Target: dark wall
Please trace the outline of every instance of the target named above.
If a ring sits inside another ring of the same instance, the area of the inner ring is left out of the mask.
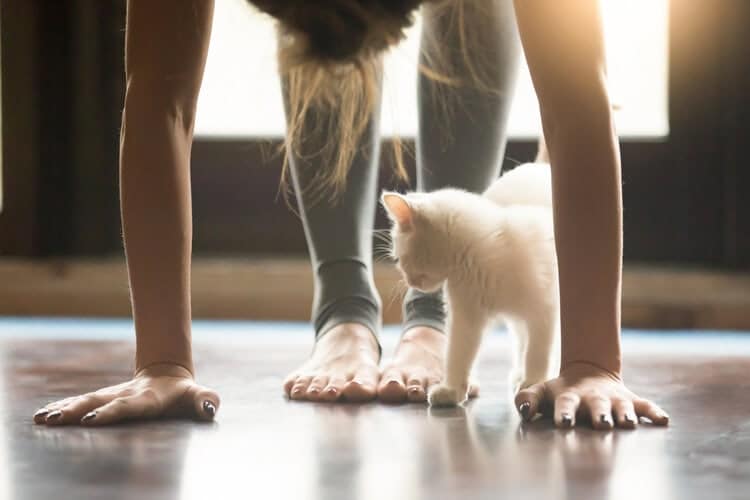
[[[76,1],[2,0],[3,115],[5,159],[5,211],[0,216],[0,253],[18,255],[98,255],[120,252],[116,180],[119,119],[123,87],[122,60],[124,9],[122,1],[80,0]],[[664,142],[626,142],[622,145],[625,212],[625,259],[649,262],[691,264],[731,268],[750,268],[750,200],[745,193],[750,186],[745,152],[750,120],[750,44],[744,31],[750,23],[750,2],[743,0],[683,0],[671,2],[669,110],[671,136]],[[197,140],[193,152],[195,251],[199,254],[305,253],[301,225],[282,200],[277,191],[281,158],[274,153],[277,143]],[[505,166],[534,157],[534,143],[510,142]],[[388,153],[383,153],[383,184],[388,184]]]
[[[34,256],[108,252],[119,247],[119,230],[117,192],[117,148],[124,84],[123,62],[125,10],[124,1],[72,0],[2,0],[0,7],[2,42],[2,62],[4,211],[0,214],[0,254]]]

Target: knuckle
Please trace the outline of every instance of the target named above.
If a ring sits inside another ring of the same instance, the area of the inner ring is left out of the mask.
[[[147,406],[152,407],[158,406],[160,399],[156,391],[150,388],[148,388],[141,391],[138,396]]]
[[[89,405],[98,403],[100,399],[93,394],[86,394],[82,396],[78,399],[78,400],[73,403],[76,403],[82,405]]]
[[[583,397],[584,400],[591,403],[605,402],[603,401],[609,402],[611,398],[605,397],[605,395],[598,391],[590,391],[585,393]]]
[[[158,396],[155,390],[151,388],[146,388],[142,390],[137,394],[140,397],[147,399],[156,399]]]
[[[130,388],[126,388],[119,392],[119,396],[122,398],[123,397],[129,397],[135,395],[136,391],[134,389]]]
[[[112,404],[118,407],[124,408],[129,406],[130,404],[129,400],[125,398],[119,397],[121,398],[117,398],[112,401]]]
[[[613,398],[611,401],[612,406],[619,409],[627,409],[631,407],[633,407],[632,406],[631,402],[625,399],[619,398]]]
[[[564,404],[577,404],[580,399],[578,395],[574,393],[567,392],[559,395],[557,399],[558,402]]]
[[[609,398],[600,395],[596,395],[588,398],[587,397],[587,402],[589,405],[602,406],[607,406],[611,404]]]

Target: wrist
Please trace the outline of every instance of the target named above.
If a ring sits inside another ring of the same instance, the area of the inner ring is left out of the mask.
[[[622,371],[622,361],[620,339],[620,329],[613,324],[608,325],[603,322],[597,322],[595,327],[590,328],[580,325],[576,328],[570,327],[563,329],[561,340],[561,371],[575,365],[586,364],[610,373],[619,378]]]
[[[136,342],[135,368],[136,374],[148,368],[162,366],[180,367],[187,372],[192,379],[195,373],[189,331],[183,334],[166,337],[162,335],[143,335],[142,330],[137,333]],[[150,332],[160,333],[164,330],[151,330]]]
[[[614,370],[605,364],[600,364],[600,363],[588,360],[579,359],[561,363],[560,372],[561,376],[568,374],[575,373],[579,374],[583,372],[590,374],[598,374],[602,376],[605,376],[619,382],[623,381],[622,380],[620,369]]]
[[[134,378],[145,377],[173,377],[194,379],[194,371],[192,365],[186,366],[183,364],[170,361],[162,361],[160,362],[155,362],[144,365],[143,366],[137,365],[134,376]]]

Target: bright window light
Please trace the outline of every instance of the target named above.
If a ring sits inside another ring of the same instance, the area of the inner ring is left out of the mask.
[[[219,0],[216,4],[213,32],[197,114],[196,134],[205,137],[280,137],[284,134],[285,123],[276,66],[274,26],[271,20],[253,10],[245,0]],[[602,0],[606,37],[610,90],[613,100],[620,108],[616,115],[618,131],[623,138],[659,138],[668,135],[667,90],[668,68],[668,0]],[[383,135],[415,136],[417,126],[416,99],[416,70],[419,22],[412,29],[407,40],[389,54],[386,63],[382,124]],[[527,68],[522,64],[510,117],[509,132],[513,138],[535,138],[541,130],[537,103]]]

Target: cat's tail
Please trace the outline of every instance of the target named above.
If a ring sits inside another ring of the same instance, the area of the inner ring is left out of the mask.
[[[538,149],[537,154],[535,159],[535,163],[550,163],[550,159],[545,139],[543,133],[539,135],[538,145]]]

